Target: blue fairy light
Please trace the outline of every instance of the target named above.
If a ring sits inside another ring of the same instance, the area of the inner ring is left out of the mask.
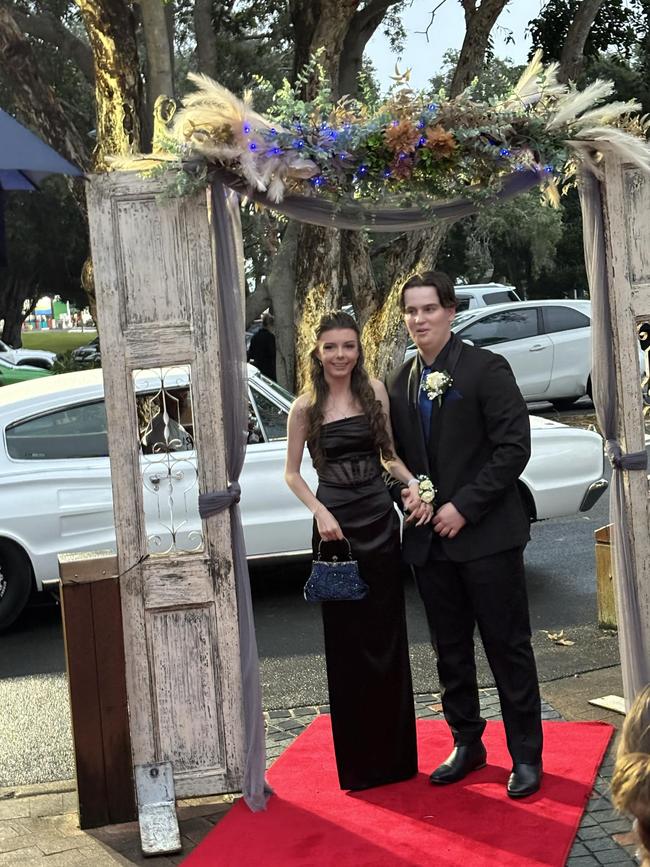
[[[383,176],[386,178],[387,178],[391,177],[392,173],[390,168],[388,167],[386,167],[383,172]]]
[[[438,104],[434,102],[433,102],[428,105],[428,110],[434,112],[439,108]]]
[[[550,164],[548,164],[544,166],[544,172],[547,173],[553,173],[554,171],[554,166]]]
[[[248,147],[249,147],[250,150],[253,151],[257,150],[257,144],[254,142],[250,142]]]
[[[418,144],[420,145],[418,146],[423,146],[425,145],[427,140],[426,137],[422,136],[419,140]]]
[[[276,134],[277,136],[277,132],[275,128],[271,128],[270,131],[271,134],[275,136]]]
[[[248,135],[251,131],[251,127],[249,123],[247,122],[246,121],[243,125],[243,131],[245,135]]]
[[[417,128],[419,129],[423,129],[426,125],[425,121],[424,120],[420,120],[417,124]]]
[[[271,149],[270,152],[271,155],[278,156],[282,154],[283,152],[282,148],[276,146]]]
[[[296,149],[300,149],[304,147],[304,141],[305,140],[299,139],[295,141],[294,142],[294,146]]]
[[[315,177],[310,179],[310,182],[314,187],[319,188],[325,183],[325,178],[321,175],[319,175]]]
[[[508,148],[502,147],[499,152],[502,157],[506,157],[510,156],[510,151]]]
[[[368,173],[368,167],[364,165],[360,165],[357,171],[357,175],[361,177]]]
[[[394,120],[391,122],[391,126],[396,127],[399,125],[399,121],[398,120]]]

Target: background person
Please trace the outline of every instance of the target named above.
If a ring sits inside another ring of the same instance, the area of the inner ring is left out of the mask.
[[[261,373],[276,382],[276,341],[273,331],[274,319],[270,313],[264,313],[262,317],[262,326],[252,335],[247,355],[248,361],[256,366]]]

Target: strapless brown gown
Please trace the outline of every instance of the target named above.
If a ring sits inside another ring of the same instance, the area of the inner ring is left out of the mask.
[[[401,558],[398,516],[382,477],[382,470],[366,416],[356,416],[322,425],[321,443],[327,463],[319,472],[318,498],[335,516],[351,546],[353,558],[358,560],[362,577],[369,586],[369,595],[362,601],[322,603],[322,610],[331,716],[340,788],[357,790],[407,779],[418,773],[414,708],[406,626],[403,584],[408,571]],[[340,551],[341,543],[322,543],[323,560]],[[315,555],[320,538],[314,522],[313,546]]]

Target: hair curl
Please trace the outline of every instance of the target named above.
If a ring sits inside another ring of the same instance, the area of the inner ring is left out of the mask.
[[[351,390],[369,423],[374,444],[384,459],[391,461],[394,457],[386,425],[382,404],[377,398],[365,368],[359,328],[354,318],[342,310],[323,313],[316,329],[314,344],[306,360],[304,375],[305,386],[303,392],[310,398],[306,410],[306,436],[315,469],[322,468],[325,459],[320,440],[320,436],[323,423],[325,403],[329,392],[322,365],[317,356],[317,343],[325,332],[336,329],[352,329],[357,337],[359,356],[352,372],[351,381]]]
[[[612,801],[618,810],[634,815],[637,821],[637,831],[643,850],[644,859],[650,859],[650,685],[644,688],[637,696],[625,719],[618,746],[615,767],[611,785]]]

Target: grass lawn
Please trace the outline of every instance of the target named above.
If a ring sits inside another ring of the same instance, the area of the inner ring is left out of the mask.
[[[96,335],[96,331],[92,330],[87,330],[83,332],[51,331],[43,331],[23,332],[22,337],[23,347],[29,349],[34,349],[47,350],[58,353],[64,352],[89,343]]]

